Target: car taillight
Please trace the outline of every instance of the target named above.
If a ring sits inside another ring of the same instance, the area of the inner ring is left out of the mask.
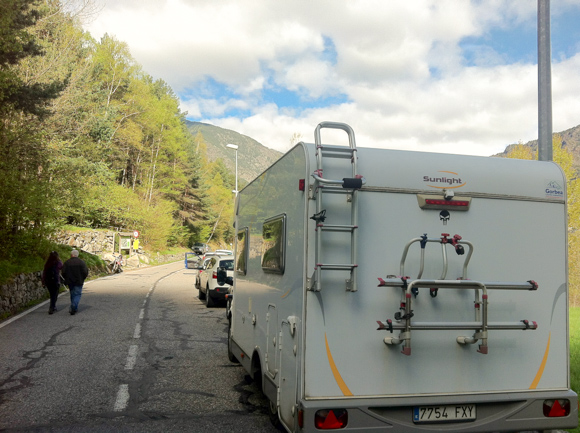
[[[217,272],[215,271],[213,271],[212,275],[212,279],[217,279]]]
[[[318,410],[315,415],[315,425],[317,429],[325,430],[345,428],[348,422],[348,413],[346,409],[325,409],[321,410]]]
[[[543,406],[543,410],[544,416],[549,417],[562,417],[570,415],[570,401],[566,399],[557,399],[555,400],[545,400]]]

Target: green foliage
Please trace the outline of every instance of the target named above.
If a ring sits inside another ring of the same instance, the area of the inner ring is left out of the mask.
[[[569,292],[571,305],[577,306],[580,305],[580,179],[577,178],[577,173],[573,166],[573,155],[566,149],[562,145],[562,138],[558,135],[553,136],[553,158],[554,162],[558,163],[565,175],[567,180],[568,228],[568,257],[569,279]],[[513,147],[507,155],[508,158],[523,159],[537,159],[537,153],[532,151],[530,147],[520,144]]]
[[[580,393],[580,310],[579,306],[574,308],[570,308],[569,316],[570,328],[570,375],[571,387],[576,393]],[[573,430],[568,430],[569,432],[580,433],[580,427]]]
[[[71,247],[62,245],[46,240],[38,240],[30,251],[21,254],[16,261],[7,259],[0,260],[0,284],[4,284],[10,281],[15,274],[37,272],[43,269],[45,262],[51,251],[57,251],[60,257],[63,262],[70,257]],[[91,269],[93,273],[99,270],[105,272],[106,263],[97,256],[80,251],[80,256],[87,264]]]
[[[0,151],[4,157],[0,160],[0,233],[5,245],[0,258],[9,262],[24,255],[37,257],[35,267],[47,253],[44,243],[56,229],[66,224],[98,228],[113,227],[141,231],[141,242],[145,249],[160,250],[197,241],[232,242],[233,194],[235,178],[220,160],[211,164],[207,159],[205,142],[201,133],[194,137],[187,130],[177,97],[167,83],[152,78],[134,61],[126,44],[107,34],[98,42],[85,33],[60,0],[0,0],[3,12],[0,18]]]

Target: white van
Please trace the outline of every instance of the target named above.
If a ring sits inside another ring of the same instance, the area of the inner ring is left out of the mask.
[[[576,427],[578,420],[578,398],[570,389],[568,315],[566,179],[555,163],[355,147],[354,131],[346,124],[323,122],[315,130],[315,143],[298,143],[237,196],[234,294],[228,341],[229,358],[238,361],[260,385],[271,403],[271,417],[291,432],[317,432],[327,430],[378,432],[476,432],[548,430]],[[345,130],[349,145],[323,145],[320,131],[325,128]]]

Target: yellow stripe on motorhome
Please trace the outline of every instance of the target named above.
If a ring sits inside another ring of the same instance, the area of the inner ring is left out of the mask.
[[[550,346],[551,332],[550,333],[548,339],[547,345],[542,362],[536,375],[529,389],[536,389],[539,382],[543,374],[548,357],[549,351]]]
[[[334,377],[340,389],[345,396],[354,396],[350,390],[342,378],[334,362],[329,346],[327,338],[326,333],[325,334],[326,351],[329,363],[331,369]]]

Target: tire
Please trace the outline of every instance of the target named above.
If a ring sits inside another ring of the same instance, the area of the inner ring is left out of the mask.
[[[204,300],[206,299],[206,294],[203,293],[199,287],[198,289],[198,298],[203,301]]]
[[[269,418],[272,424],[277,430],[281,431],[285,431],[280,420],[277,407],[276,404],[269,400],[268,401],[268,412]]]
[[[286,431],[283,426],[280,420],[278,413],[278,409],[275,403],[273,403],[264,395],[265,398],[268,402],[267,413],[268,411],[269,418],[273,426],[279,431]],[[257,366],[257,368],[254,372],[254,381],[259,390],[263,393],[262,385],[264,380],[260,366]]]
[[[231,332],[231,320],[229,320],[228,331],[228,344],[227,342],[228,357],[229,361],[233,363],[239,363],[239,361],[235,356],[232,351]]]
[[[231,320],[231,300],[228,299],[226,302],[226,318],[229,320]]]
[[[215,303],[212,297],[210,296],[209,291],[209,285],[206,289],[206,295],[205,293],[206,302],[206,306],[207,308],[211,308],[214,307]]]

